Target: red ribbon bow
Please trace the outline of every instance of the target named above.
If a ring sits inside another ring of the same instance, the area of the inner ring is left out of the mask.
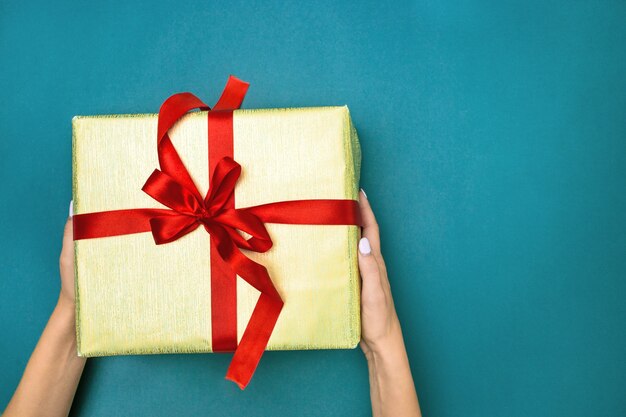
[[[203,200],[194,184],[188,189],[168,175],[156,169],[148,179],[142,189],[156,200],[169,207],[177,213],[170,215],[156,216],[150,219],[151,229],[156,243],[161,244],[173,241],[196,229],[202,223],[208,233],[218,238],[218,248],[223,259],[229,256],[225,248],[234,246],[258,252],[265,252],[272,247],[272,241],[261,219],[244,209],[229,209],[224,206],[234,193],[235,184],[241,173],[241,166],[230,157],[223,157],[217,164],[210,181],[211,187]],[[252,236],[248,241],[236,230],[240,230]],[[232,243],[222,243],[223,237]]]
[[[241,249],[264,252],[272,248],[272,241],[263,222],[295,224],[340,225],[361,225],[358,201],[325,199],[285,201],[243,208],[234,208],[235,184],[241,173],[241,166],[231,158],[233,142],[232,119],[233,110],[240,107],[249,84],[231,76],[220,99],[213,110],[191,93],[174,94],[164,102],[159,111],[157,149],[161,170],[155,169],[142,188],[144,192],[171,209],[127,209],[77,214],[73,216],[74,240],[112,236],[151,231],[156,244],[164,244],[178,239],[194,230],[202,224],[211,237],[211,291],[212,343],[214,351],[235,351],[226,376],[242,389],[248,384],[264,351],[284,304],[265,267],[245,256]],[[206,197],[202,197],[172,144],[167,132],[183,115],[194,108],[208,110],[208,124],[210,187]],[[260,292],[258,301],[239,343],[237,343],[236,294],[236,275],[241,277]],[[245,239],[238,231],[246,232],[251,238]]]

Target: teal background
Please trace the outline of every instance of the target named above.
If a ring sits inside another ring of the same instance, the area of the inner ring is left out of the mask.
[[[213,104],[230,73],[252,83],[244,108],[349,104],[363,147],[362,182],[381,225],[383,250],[423,412],[427,416],[626,416],[626,303],[626,3],[619,1],[490,1],[348,2],[330,1],[302,2],[112,1],[104,2],[0,1],[0,176],[2,189],[0,271],[0,408],[7,404],[53,307],[59,291],[58,258],[71,190],[71,118],[76,114],[154,112],[168,95],[188,89]],[[88,359],[71,415],[100,416],[246,415],[359,416],[370,414],[367,367],[360,349],[340,351],[267,352],[246,391],[223,379],[231,355],[169,355]]]

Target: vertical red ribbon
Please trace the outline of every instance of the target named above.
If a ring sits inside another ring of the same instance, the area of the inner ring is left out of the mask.
[[[215,352],[234,351],[237,347],[237,285],[236,276],[232,269],[219,255],[213,239],[210,246],[211,272],[211,281],[212,347]],[[230,157],[234,159],[233,140],[233,110],[240,108],[248,88],[249,84],[232,76],[229,79],[222,95],[214,107],[213,111],[208,111],[208,147],[209,173],[213,172],[218,162],[224,157]],[[234,192],[225,203],[225,208],[235,208]]]

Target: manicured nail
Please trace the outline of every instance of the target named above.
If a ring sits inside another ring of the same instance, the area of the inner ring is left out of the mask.
[[[358,245],[359,251],[362,255],[369,255],[371,252],[371,247],[369,241],[366,237],[362,237],[364,238],[361,238]]]
[[[73,198],[70,202],[69,209],[69,216],[72,217],[73,217]]]
[[[365,197],[366,198],[367,198],[367,194],[365,192],[363,188],[360,189],[360,190],[363,194]]]

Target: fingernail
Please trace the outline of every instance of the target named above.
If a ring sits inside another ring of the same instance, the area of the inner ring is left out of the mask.
[[[367,198],[367,194],[365,192],[363,188],[360,188],[361,193],[362,192],[365,197],[366,198]]]
[[[70,202],[69,209],[69,217],[73,217],[73,198]]]
[[[362,255],[369,255],[371,252],[371,248],[369,240],[365,237],[361,238],[358,245],[359,251]]]

